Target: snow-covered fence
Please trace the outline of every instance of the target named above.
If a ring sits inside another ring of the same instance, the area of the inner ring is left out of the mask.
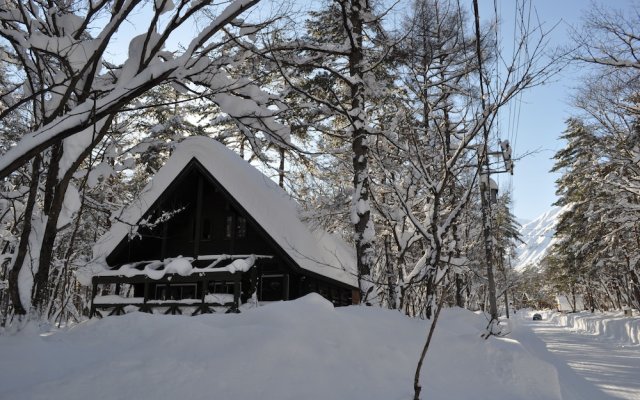
[[[598,313],[580,312],[582,313],[566,314],[554,313],[550,318],[550,322],[559,326],[566,327],[584,333],[595,335],[600,335],[609,339],[628,344],[640,344],[640,317],[625,317],[623,312],[611,313]]]

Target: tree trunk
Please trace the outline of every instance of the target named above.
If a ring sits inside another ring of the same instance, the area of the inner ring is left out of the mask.
[[[420,375],[422,367],[424,360],[432,339],[438,319],[441,310],[443,305],[444,292],[437,305],[435,313],[434,318],[430,326],[429,331],[418,362],[414,376],[414,395],[413,400],[420,400],[420,395],[422,388],[420,384]]]
[[[510,318],[509,309],[508,293],[507,289],[505,289],[504,294],[505,308],[506,318],[508,319]]]
[[[632,291],[633,294],[635,299],[634,304],[635,302],[635,307],[640,310],[640,280],[635,270],[631,269],[629,271],[629,276],[631,281]]]
[[[109,129],[113,120],[113,116],[107,118],[98,132],[94,132],[91,143],[81,152],[64,173],[62,177],[58,179],[59,162],[62,155],[58,157],[53,158],[49,170],[49,174],[55,174],[55,184],[46,184],[51,193],[45,193],[45,198],[50,197],[50,202],[45,210],[47,213],[47,220],[41,243],[40,255],[38,263],[38,269],[34,279],[33,305],[42,313],[44,312],[43,308],[49,295],[49,273],[54,256],[55,242],[58,231],[57,223],[63,206],[66,193],[72,178],[75,172],[84,160],[101,140]]]
[[[455,302],[457,307],[464,308],[465,304],[464,303],[464,295],[463,297],[464,287],[462,277],[462,275],[458,273],[454,273],[455,281]]]
[[[385,267],[387,278],[387,286],[388,308],[391,309],[396,309],[396,296],[395,275],[390,260],[389,254],[390,248],[389,241],[389,237],[385,235]]]
[[[43,211],[47,217],[47,220],[42,238],[38,263],[38,270],[34,277],[33,306],[44,316],[44,307],[49,297],[49,273],[55,249],[55,240],[58,232],[57,225],[64,202],[65,195],[73,174],[67,171],[61,179],[58,180],[59,166],[63,151],[61,143],[55,145],[52,150],[52,154],[46,181],[44,198],[45,198]]]
[[[374,234],[372,222],[370,216],[370,186],[368,166],[369,150],[367,124],[365,116],[365,102],[363,38],[363,24],[365,11],[362,0],[351,0],[348,11],[350,26],[348,30],[352,40],[349,61],[350,76],[354,82],[350,85],[351,95],[350,114],[352,134],[353,167],[354,173],[353,183],[354,187],[352,219],[354,226],[357,261],[357,269],[358,281],[361,292],[361,297],[365,302],[368,295],[366,282],[370,280],[370,276],[374,259],[372,242]]]
[[[280,155],[280,161],[278,173],[279,175],[279,186],[284,189],[285,168],[285,156],[286,152],[284,147],[280,147],[279,151]]]
[[[592,314],[595,310],[595,303],[593,295],[593,291],[591,286],[591,282],[589,279],[587,282],[587,291],[589,302],[589,307]]]
[[[60,291],[60,308],[61,308],[59,325],[62,321],[62,314],[68,302],[68,290],[71,272],[69,267],[75,246],[76,239],[81,225],[81,219],[85,206],[84,189],[82,199],[74,227],[74,229],[69,240],[66,252],[64,258],[64,265],[61,273],[63,274],[62,287]],[[86,189],[86,184],[89,172],[89,170],[84,179],[82,186]],[[50,319],[53,315],[53,307],[51,307],[48,314]],[[56,297],[56,292],[54,292],[52,297]],[[56,291],[59,289],[56,286]]]
[[[18,251],[12,268],[9,273],[9,293],[15,314],[20,315],[25,315],[27,311],[20,298],[19,275],[24,263],[28,249],[29,239],[32,227],[32,217],[36,201],[40,175],[41,155],[36,155],[32,163],[32,168],[30,188],[24,214],[24,218],[22,230],[18,247]]]

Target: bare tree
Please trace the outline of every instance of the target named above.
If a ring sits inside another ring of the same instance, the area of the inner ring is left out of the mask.
[[[423,257],[404,274],[404,282],[408,284],[418,281],[431,282],[436,286],[446,282],[450,288],[454,284],[447,280],[448,270],[469,264],[456,250],[458,221],[483,180],[489,185],[487,175],[479,176],[489,163],[490,152],[489,133],[498,112],[521,92],[545,81],[559,69],[554,56],[548,57],[545,51],[547,33],[538,25],[522,30],[513,55],[506,59],[490,41],[492,30],[481,31],[476,7],[475,36],[470,40],[460,33],[466,28],[458,3],[444,1],[417,1],[416,6],[422,18],[432,17],[436,27],[446,26],[455,27],[449,31],[441,28],[439,37],[433,34],[426,59],[413,65],[420,90],[414,96],[421,106],[415,113],[419,118],[421,130],[409,131],[405,144],[398,147],[408,155],[400,158],[407,160],[409,171],[396,173],[389,181],[401,210],[423,239]],[[414,399],[419,399],[421,390],[419,379],[423,359],[426,355],[436,320],[432,324],[416,370],[414,385]],[[442,305],[442,297],[436,302],[438,290],[430,289],[424,303],[437,307],[435,316]],[[503,63],[505,73],[495,83],[488,65]],[[458,184],[472,166],[471,178],[457,194],[451,193],[452,185]],[[497,332],[497,312],[492,311],[485,338]],[[486,266],[489,273],[494,259],[491,248],[487,248]],[[482,228],[491,223],[489,210],[482,220]],[[405,195],[410,191],[421,193],[419,197]],[[422,7],[431,7],[431,13],[424,12]],[[407,190],[406,185],[414,186],[414,190]],[[435,46],[439,41],[448,45]]]

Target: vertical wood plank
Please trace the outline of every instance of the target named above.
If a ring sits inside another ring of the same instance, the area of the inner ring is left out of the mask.
[[[203,198],[203,179],[202,175],[198,175],[197,196],[196,204],[195,227],[195,232],[194,243],[193,256],[196,260],[199,254],[200,242],[202,235],[202,220]]]

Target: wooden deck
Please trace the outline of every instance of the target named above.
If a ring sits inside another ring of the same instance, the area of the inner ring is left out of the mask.
[[[137,307],[138,311],[152,313],[156,309],[164,310],[164,314],[183,314],[183,311],[188,310],[194,315],[205,313],[212,313],[221,308],[227,313],[239,313],[241,289],[241,281],[243,276],[242,272],[214,271],[200,272],[196,271],[187,277],[177,274],[166,274],[162,279],[152,279],[146,275],[126,276],[122,275],[104,276],[94,276],[92,280],[92,298],[90,316],[102,317],[104,311],[108,315],[121,315],[126,313],[125,307]],[[180,283],[196,283],[201,284],[201,295],[199,299],[166,300],[151,299],[149,288],[151,284],[178,284]],[[144,297],[121,297],[116,301],[95,301],[98,290],[98,285],[113,284],[140,284],[144,284]],[[233,293],[232,301],[221,301],[210,296],[208,290],[210,282],[224,282],[233,284]]]

